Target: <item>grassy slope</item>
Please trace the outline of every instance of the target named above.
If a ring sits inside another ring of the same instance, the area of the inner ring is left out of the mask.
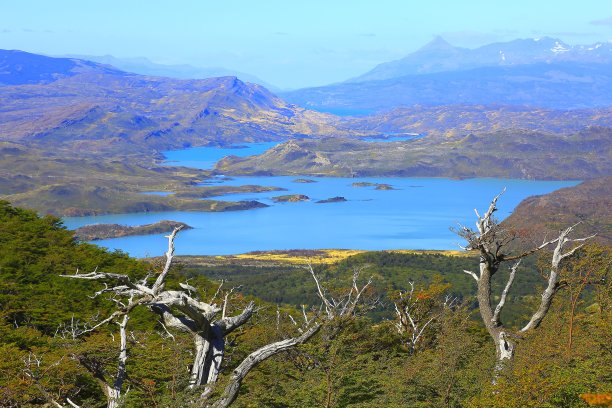
[[[228,192],[267,191],[270,187],[244,186],[223,188],[218,186],[198,187],[194,185],[205,179],[208,173],[197,169],[161,166],[150,163],[140,157],[104,158],[75,158],[13,143],[0,142],[0,158],[2,165],[0,172],[0,197],[18,205],[34,209],[40,212],[68,216],[151,211],[188,210],[207,211],[218,211],[247,209],[257,205],[253,203],[237,203],[206,198]],[[176,193],[168,196],[146,195],[141,193],[147,191],[164,191]]]
[[[544,109],[536,107],[493,105],[476,105],[456,104],[458,105],[401,107],[373,115],[349,119],[351,126],[367,130],[383,132],[411,132],[420,134],[450,136],[466,135],[470,133],[489,133],[505,129],[522,129],[547,133],[564,134],[574,133],[582,130],[588,126],[612,127],[612,108],[561,110]]]
[[[597,233],[595,240],[605,245],[612,245],[612,175],[584,182],[574,187],[564,188],[546,195],[530,197],[522,201],[508,218],[503,223],[504,225],[524,231],[530,235],[553,236],[561,229],[580,222],[576,229],[576,236]]]
[[[233,77],[212,78],[201,80],[182,80],[145,76],[104,69],[101,65],[81,65],[73,70],[73,74],[50,83],[0,86],[0,139],[90,151],[112,153],[137,152],[144,149],[180,148],[184,146],[259,140],[277,140],[294,135],[323,136],[342,134],[346,136],[349,132],[338,127],[339,121],[331,115],[309,111],[287,103],[260,86],[244,83]]]
[[[529,131],[509,130],[483,134],[473,134],[448,138],[428,137],[413,141],[372,143],[343,139],[303,140],[286,142],[258,156],[244,158],[228,157],[217,164],[216,171],[225,174],[271,174],[345,176],[410,176],[433,177],[488,177],[542,179],[583,179],[612,174],[612,166],[609,160],[612,155],[612,128],[591,128],[571,135],[559,135]]]

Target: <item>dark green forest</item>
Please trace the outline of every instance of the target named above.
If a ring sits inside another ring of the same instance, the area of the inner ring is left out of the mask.
[[[518,338],[515,356],[502,370],[496,370],[495,348],[479,316],[474,280],[462,270],[477,269],[478,256],[369,252],[354,256],[332,265],[312,266],[327,294],[342,300],[356,268],[361,270],[356,287],[365,289],[356,312],[321,321],[319,331],[304,343],[263,361],[247,374],[233,407],[585,407],[603,401],[612,391],[612,365],[609,268],[612,257],[609,248],[588,243],[563,265],[560,289],[549,312],[540,327]],[[126,275],[134,282],[146,282],[147,273],[155,278],[163,266],[163,259],[136,260],[120,252],[111,252],[75,240],[73,233],[64,228],[57,217],[40,216],[2,201],[0,211],[0,407],[65,406],[100,407],[108,404],[100,381],[115,375],[120,347],[116,321],[91,330],[118,308],[110,293],[93,294],[105,288],[103,281],[67,278],[62,276],[97,271]],[[169,271],[166,289],[196,291],[200,299],[227,299],[227,314],[236,315],[254,300],[256,308],[250,320],[227,336],[218,384],[212,388],[211,402],[219,395],[245,357],[262,346],[299,335],[296,324],[306,314],[311,320],[324,315],[317,287],[307,268],[293,265],[250,266],[246,264],[201,266],[180,258]],[[197,401],[201,390],[188,388],[193,351],[190,335],[169,329],[144,305],[131,310],[127,331],[127,373],[121,403],[128,407],[165,407],[204,406]],[[507,326],[516,328],[528,321],[544,287],[549,254],[541,252],[523,261],[502,317]],[[402,322],[395,308],[406,308],[416,323],[429,322],[416,342],[409,329],[399,330]],[[506,267],[495,278],[492,293],[502,293],[509,271]],[[92,367],[101,373],[102,379],[92,374]]]

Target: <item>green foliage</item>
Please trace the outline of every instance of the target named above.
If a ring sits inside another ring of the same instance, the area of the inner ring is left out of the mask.
[[[609,346],[611,340],[612,327],[609,310],[603,315],[588,312],[578,317],[573,349],[568,351],[565,333],[568,327],[567,302],[555,302],[554,309],[536,332],[520,342],[511,370],[506,370],[498,385],[494,387],[489,384],[471,401],[470,406],[479,407],[586,407],[586,403],[578,397],[583,393],[611,393],[612,375],[610,371],[612,364],[612,355]]]
[[[382,298],[384,305],[371,313],[371,317],[377,320],[393,318],[394,310],[389,298],[401,290],[407,290],[409,280],[421,285],[428,285],[439,277],[442,283],[451,284],[450,293],[462,300],[472,301],[475,291],[474,280],[462,272],[464,269],[473,270],[478,267],[478,258],[474,256],[450,256],[442,254],[416,254],[387,251],[371,251],[349,257],[337,264],[317,266],[317,273],[324,282],[341,287],[349,285],[355,267],[368,265],[362,273],[362,279],[373,275],[374,281],[373,286]],[[190,264],[186,257],[183,272],[189,276],[201,274],[216,280],[224,279],[234,285],[241,285],[244,293],[270,302],[298,306],[318,303],[315,286],[309,274],[301,266],[272,264],[255,266],[238,264],[220,265]],[[545,283],[536,267],[534,256],[523,260],[520,278],[516,280],[503,313],[504,322],[519,325],[527,311],[526,304],[533,296],[537,296],[537,291]],[[493,292],[501,294],[510,270],[500,270],[493,283]]]
[[[492,386],[491,377],[495,356],[488,336],[470,305],[474,282],[460,270],[474,268],[478,260],[468,257],[371,252],[351,257],[337,264],[316,269],[327,290],[333,293],[350,284],[353,268],[369,264],[362,276],[374,275],[374,288],[367,296],[380,296],[386,306],[372,315],[340,320],[325,326],[311,342],[262,363],[246,377],[235,407],[481,407],[586,407],[579,395],[585,393],[610,393],[611,376],[609,284],[582,294],[580,305],[570,315],[571,291],[561,292],[550,315],[539,329],[519,341],[515,360]],[[98,269],[140,276],[157,267],[158,260],[145,263],[89,245],[77,243],[56,217],[41,217],[1,202],[0,213],[0,406],[44,406],[50,397],[62,402],[69,398],[83,406],[98,406],[104,403],[103,390],[79,360],[96,361],[111,380],[117,368],[118,345],[111,326],[73,339],[60,329],[75,319],[81,324],[96,314],[103,316],[115,306],[102,297],[89,297],[98,288],[97,283],[63,278],[58,275]],[[223,389],[233,368],[253,350],[296,331],[287,314],[299,320],[301,312],[294,307],[301,304],[316,305],[315,289],[307,270],[285,265],[254,267],[240,264],[203,267],[185,263],[171,272],[168,289],[187,279],[208,300],[219,286],[202,275],[230,280],[225,285],[243,284],[244,293],[233,296],[229,313],[239,310],[252,295],[260,296],[280,306],[260,301],[261,307],[250,323],[230,335],[215,396]],[[196,398],[200,390],[186,390],[192,338],[176,332],[171,340],[146,309],[137,309],[129,324],[128,394],[125,407],[186,407]],[[393,315],[389,300],[410,281],[417,283],[420,295],[438,294],[447,289],[465,301],[461,307],[444,310],[418,352],[411,353],[390,319]],[[594,268],[593,276],[601,277],[610,265],[609,248],[587,247],[567,269],[567,279]],[[513,316],[526,314],[525,302],[536,293],[540,278],[534,260],[525,263],[516,287]],[[573,316],[573,347],[567,348],[568,320]],[[281,319],[277,327],[277,309]]]
[[[63,274],[73,274],[77,271],[109,270],[130,274],[143,274],[148,267],[120,252],[111,253],[92,245],[75,243],[71,232],[63,228],[59,219],[51,216],[39,217],[33,212],[12,207],[6,202],[0,202],[0,301],[3,319],[16,327],[25,326],[35,328],[45,334],[51,334],[61,323],[69,320],[73,315],[82,320],[88,319],[99,310],[103,311],[108,308],[101,299],[91,299],[91,283],[58,277]]]

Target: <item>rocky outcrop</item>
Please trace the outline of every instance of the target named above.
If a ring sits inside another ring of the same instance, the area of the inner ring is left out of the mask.
[[[340,196],[335,196],[337,197],[334,197],[322,200],[317,201],[316,204],[332,203],[343,202],[349,201],[345,198]]]
[[[75,237],[81,241],[88,241],[115,238],[127,236],[144,235],[159,234],[173,231],[177,227],[182,226],[183,230],[193,228],[184,223],[175,221],[163,220],[155,223],[138,226],[129,226],[117,224],[99,224],[83,226],[75,230]]]
[[[284,195],[280,196],[272,197],[273,202],[292,202],[309,201],[310,199],[308,196],[300,194],[292,194],[290,195]]]

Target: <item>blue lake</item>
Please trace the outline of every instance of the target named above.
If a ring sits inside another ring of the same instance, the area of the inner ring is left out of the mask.
[[[202,169],[211,169],[217,161],[226,156],[232,155],[242,157],[260,154],[278,144],[278,142],[264,142],[260,143],[252,143],[227,147],[199,147],[180,150],[165,151],[166,160],[166,164],[171,165],[177,165]]]
[[[507,191],[499,201],[498,219],[506,218],[520,201],[529,196],[547,193],[563,187],[575,185],[578,181],[541,181],[494,179],[477,179],[461,180],[434,178],[320,178],[303,176],[315,183],[295,183],[296,177],[236,177],[228,179],[221,177],[206,182],[228,185],[254,184],[284,188],[288,191],[228,195],[221,198],[229,201],[256,200],[271,206],[253,210],[217,213],[195,212],[163,212],[65,218],[65,224],[70,228],[95,223],[116,223],[130,225],[152,223],[164,219],[184,222],[195,228],[181,232],[176,242],[177,254],[208,255],[235,254],[258,250],[339,248],[379,250],[384,249],[457,249],[461,240],[448,229],[459,224],[474,226],[474,208],[484,212],[491,199],[505,187]],[[244,155],[271,147],[272,144],[257,144],[254,150],[244,149],[195,148],[166,153],[170,163],[202,168],[209,168],[228,151]],[[163,255],[167,243],[161,234],[96,241],[98,245],[126,251],[135,257]],[[311,198],[308,202],[274,203],[272,197],[285,194],[304,194]],[[360,181],[389,184],[396,190],[377,190],[373,187],[355,187],[351,184]],[[346,197],[346,202],[319,204],[314,202],[336,196]]]

